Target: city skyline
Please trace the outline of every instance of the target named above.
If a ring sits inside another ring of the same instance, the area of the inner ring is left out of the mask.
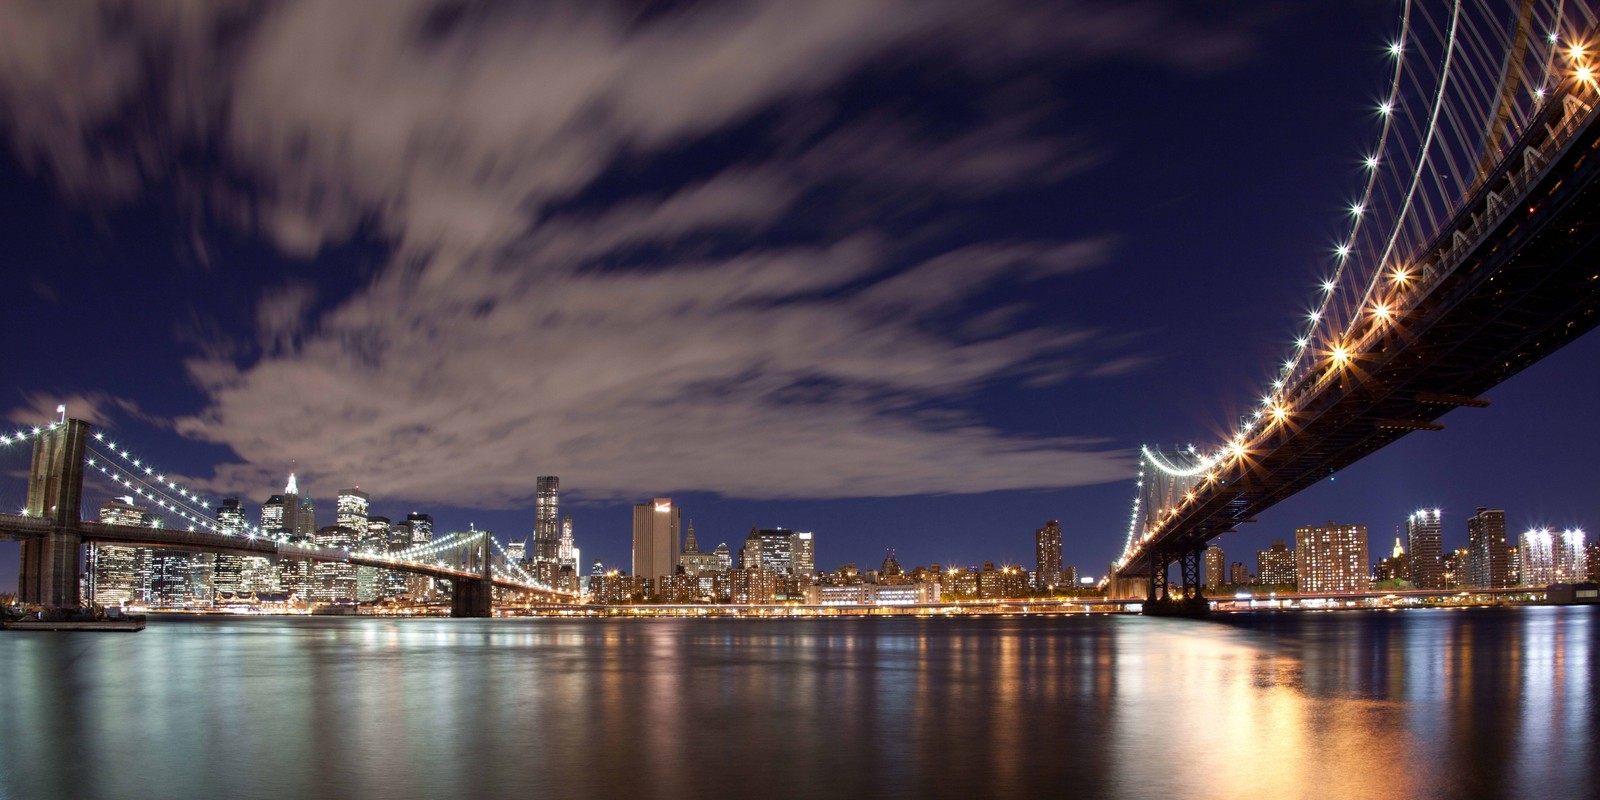
[[[1371,102],[1386,65],[1387,5],[1325,4],[1285,9],[1280,17],[1146,7],[1138,20],[1106,18],[1098,48],[1074,57],[1036,43],[996,53],[989,21],[922,11],[934,44],[903,48],[871,10],[859,46],[805,80],[755,81],[730,109],[694,97],[671,126],[629,134],[660,109],[637,102],[595,132],[603,145],[557,188],[529,186],[520,168],[503,177],[546,215],[493,221],[420,205],[419,186],[327,168],[343,205],[318,218],[303,172],[285,166],[273,143],[162,118],[111,120],[89,102],[56,121],[108,150],[48,149],[49,120],[11,121],[0,184],[18,231],[0,250],[17,271],[22,323],[61,330],[42,364],[21,336],[0,346],[9,363],[31,364],[4,407],[17,423],[39,422],[61,401],[213,491],[248,501],[296,467],[324,496],[357,483],[448,520],[510,534],[530,530],[538,475],[560,475],[589,560],[626,565],[632,503],[668,495],[692,510],[704,538],[733,542],[753,524],[818,531],[820,564],[870,562],[891,546],[928,563],[1032,562],[1031,534],[1046,519],[1064,520],[1063,561],[1096,576],[1119,551],[1138,444],[1212,441],[1246,410],[1323,274],[1376,124]],[[1312,521],[1340,518],[1384,532],[1416,507],[1444,507],[1446,542],[1460,542],[1471,508],[1506,508],[1508,533],[1594,524],[1593,469],[1566,443],[1600,437],[1600,421],[1585,412],[1600,346],[1589,336],[1487,395],[1494,407],[1452,412],[1442,433],[1416,433],[1285,503],[1221,544],[1254,551]],[[239,114],[276,114],[315,146],[353,137],[380,169],[389,155],[348,117],[247,94]],[[98,74],[70,55],[117,48],[92,21],[74,32],[22,15],[7,27],[62,43],[67,60],[51,75],[69,90]],[[478,74],[446,53],[415,48],[388,26],[375,32],[398,71],[424,63],[469,79]],[[477,107],[453,122],[486,159],[506,153]],[[531,346],[511,349],[472,332],[509,324],[501,314],[548,321],[550,331],[513,327]],[[1171,162],[1163,132],[1175,117],[1206,160]],[[227,92],[270,78],[253,62],[206,77]],[[492,26],[468,24],[445,33],[500,60]],[[204,118],[212,95],[182,83],[163,89]],[[461,208],[496,207],[493,186],[466,183]],[[206,64],[209,44],[140,33]],[[33,96],[30,71],[0,79],[4,97]],[[493,258],[514,258],[526,282],[499,283]],[[333,74],[329,95],[361,89],[372,76]],[[15,545],[0,544],[0,585],[15,578]],[[200,197],[182,190],[224,173],[237,178]],[[117,140],[147,144],[144,174]],[[250,30],[262,55],[277,52],[271,30]],[[179,158],[194,147],[227,150],[227,158]],[[10,481],[0,500],[17,506],[21,484]],[[116,181],[84,183],[94,164]],[[696,41],[673,40],[672,53],[693,53]],[[123,102],[153,99],[119,84]],[[438,330],[437,346],[411,333]],[[605,325],[573,327],[587,313]]]

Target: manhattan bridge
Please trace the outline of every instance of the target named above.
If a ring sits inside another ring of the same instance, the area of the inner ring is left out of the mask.
[[[1206,542],[1256,518],[1257,514],[1411,432],[1443,430],[1437,418],[1456,408],[1486,408],[1481,394],[1577,338],[1600,320],[1600,212],[1597,108],[1600,41],[1593,4],[1560,0],[1467,0],[1433,3],[1405,1],[1386,49],[1391,68],[1386,93],[1372,109],[1377,136],[1363,160],[1364,180],[1301,328],[1287,337],[1285,358],[1225,440],[1176,448],[1141,448],[1137,488],[1123,552],[1113,564],[1107,590],[1125,597],[1145,597],[1151,610],[1203,610],[1199,565]],[[1173,564],[1179,565],[1179,585],[1168,585]]]
[[[1370,111],[1375,128],[1343,237],[1330,253],[1303,326],[1286,337],[1284,360],[1250,395],[1253,406],[1224,440],[1177,448],[1144,448],[1124,548],[1105,584],[1113,596],[1145,598],[1147,611],[1203,607],[1199,561],[1208,541],[1255,519],[1260,512],[1410,433],[1443,429],[1436,419],[1454,409],[1487,407],[1481,395],[1600,323],[1600,113],[1600,24],[1593,1],[1560,0],[1403,0],[1386,46],[1387,91]],[[77,607],[82,545],[88,542],[345,563],[440,577],[454,582],[454,616],[487,616],[496,591],[555,600],[570,599],[517,568],[495,569],[490,535],[471,531],[393,554],[301,546],[264,531],[219,527],[203,499],[79,420],[64,419],[0,436],[0,446],[33,445],[26,510],[0,516],[0,538],[22,539],[22,601],[53,607]],[[81,518],[85,475],[146,500],[183,525],[172,528],[110,525]],[[1168,585],[1172,565],[1180,565],[1178,585]]]

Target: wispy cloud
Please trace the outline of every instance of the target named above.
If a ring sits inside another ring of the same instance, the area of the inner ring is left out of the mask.
[[[309,284],[281,284],[258,304],[255,355],[202,354],[189,361],[189,376],[210,398],[206,408],[177,422],[180,433],[229,446],[241,457],[209,481],[216,489],[249,491],[273,481],[292,458],[329,481],[358,481],[392,497],[499,505],[525,502],[536,474],[558,473],[581,494],[600,498],[694,489],[754,498],[892,495],[1077,485],[1122,477],[1129,461],[1097,438],[1007,435],[965,412],[927,413],[999,380],[1040,381],[1133,368],[1132,355],[1084,350],[1094,333],[1061,321],[1032,325],[1018,307],[987,308],[973,298],[1103,264],[1112,254],[1108,240],[971,243],[928,254],[895,240],[879,222],[932,197],[982,197],[1068,178],[1100,157],[1078,132],[1045,131],[1037,108],[1003,108],[957,130],[932,130],[916,115],[890,109],[769,129],[762,144],[649,187],[626,185],[597,200],[584,194],[619,164],[652,161],[774,109],[810,102],[844,79],[879,64],[937,57],[980,79],[1044,59],[1152,59],[1185,68],[1226,64],[1249,51],[1248,37],[1190,21],[1164,4],[1074,3],[973,5],[935,0],[772,1],[674,5],[645,16],[620,3],[348,3],[71,5],[7,3],[0,9],[0,119],[21,159],[47,169],[69,193],[117,201],[178,168],[172,154],[198,143],[219,154],[228,181],[196,185],[208,212],[259,233],[288,253],[307,255],[369,227],[394,246],[391,265],[349,298],[324,298]],[[856,210],[830,225],[803,224],[843,197]]]

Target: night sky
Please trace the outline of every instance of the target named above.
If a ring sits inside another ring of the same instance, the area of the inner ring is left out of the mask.
[[[1255,400],[1315,296],[1373,139],[1399,2],[942,2],[930,0],[719,2],[0,4],[0,259],[6,278],[0,412],[19,425],[51,419],[57,402],[194,487],[244,500],[252,520],[293,469],[329,525],[336,490],[359,484],[382,515],[430,511],[441,529],[490,528],[506,539],[529,536],[535,476],[558,475],[584,559],[629,568],[630,504],[671,495],[706,546],[739,542],[752,525],[816,531],[818,567],[876,566],[891,546],[904,564],[1033,563],[1032,530],[1062,519],[1066,561],[1098,577],[1123,544],[1139,444],[1213,443]],[[1492,408],[1449,413],[1445,432],[1413,434],[1220,540],[1235,561],[1311,522],[1366,523],[1376,559],[1410,510],[1443,507],[1448,547],[1465,545],[1465,519],[1479,504],[1507,509],[1509,526],[1600,524],[1594,407],[1600,339],[1586,338],[1490,393]],[[0,508],[23,505],[27,451],[1,452]],[[0,543],[0,592],[16,586],[17,543]]]

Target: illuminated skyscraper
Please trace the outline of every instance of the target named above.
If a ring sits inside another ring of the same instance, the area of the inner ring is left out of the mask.
[[[300,520],[301,504],[301,499],[295,475],[291,472],[288,477],[282,498],[282,513],[281,528],[291,536],[298,536],[303,525]]]
[[[357,487],[340,491],[337,500],[335,524],[359,533],[367,530],[370,496]]]
[[[103,606],[121,605],[145,600],[144,586],[139,573],[141,561],[148,570],[150,549],[94,544],[90,549],[91,601]],[[133,496],[128,496],[104,502],[100,509],[100,522],[108,524],[138,526],[148,525],[146,510],[133,504]]]
[[[373,567],[357,567],[357,599],[362,602],[369,602],[385,596],[385,587],[388,581],[389,571]],[[387,552],[391,525],[389,518],[379,515],[372,515],[367,518],[365,527],[358,546],[362,550],[378,553]]]
[[[1258,551],[1258,580],[1260,584],[1270,586],[1294,586],[1296,579],[1296,560],[1295,551],[1288,548],[1283,540],[1274,540],[1269,550]]]
[[[1509,555],[1505,525],[1505,511],[1478,507],[1473,517],[1468,519],[1468,554],[1465,585],[1477,588],[1500,588],[1509,586]]]
[[[1058,520],[1049,520],[1045,526],[1035,531],[1036,568],[1035,579],[1035,588],[1046,591],[1062,585],[1062,530]]]
[[[1522,585],[1533,587],[1544,587],[1552,584],[1582,582],[1587,576],[1585,545],[1586,533],[1580,529],[1569,529],[1558,532],[1545,528],[1528,530],[1521,535],[1520,548]]]
[[[213,585],[214,592],[238,594],[241,590],[244,557],[236,554],[218,554],[216,558]],[[215,512],[215,516],[218,527],[222,533],[237,536],[242,535],[246,522],[244,512],[236,498],[225,498]]]
[[[633,512],[632,568],[635,576],[652,581],[652,586],[661,587],[661,579],[675,573],[678,565],[678,548],[680,525],[680,509],[668,498],[657,498],[651,503],[634,505]]]
[[[269,536],[275,536],[281,533],[293,534],[293,529],[285,526],[285,499],[283,495],[276,494],[271,496],[262,504],[260,516],[260,528]]]
[[[793,553],[795,574],[810,581],[815,575],[815,544],[813,532],[800,531],[795,533]]]
[[[1367,532],[1364,525],[1336,525],[1330,521],[1327,525],[1296,528],[1296,578],[1299,591],[1308,593],[1359,591],[1369,589]]]
[[[1208,545],[1204,555],[1204,565],[1205,569],[1204,582],[1207,590],[1218,590],[1228,582],[1227,565],[1224,550],[1218,545]]]
[[[579,567],[580,553],[574,542],[574,533],[572,517],[568,514],[562,519],[561,532],[557,553],[558,563],[564,567],[571,567],[575,572]]]
[[[411,544],[425,544],[433,541],[433,520],[430,514],[411,512],[407,518],[412,535]]]
[[[555,476],[539,476],[536,481],[536,514],[531,552],[536,576],[547,583],[552,582],[560,563],[560,549],[561,529],[559,507],[559,478]]]
[[[521,562],[527,559],[527,540],[512,540],[507,545],[505,549],[505,553],[507,560],[514,562]]]
[[[1410,580],[1418,588],[1437,589],[1444,588],[1443,572],[1442,524],[1440,510],[1436,508],[1419,510],[1408,517],[1407,522]]]
[[[341,562],[316,562],[312,568],[313,577],[312,599],[322,602],[348,602],[357,598],[357,574],[355,566]],[[351,549],[357,548],[361,535],[357,530],[341,525],[319,528],[315,538],[316,545],[320,547]]]

